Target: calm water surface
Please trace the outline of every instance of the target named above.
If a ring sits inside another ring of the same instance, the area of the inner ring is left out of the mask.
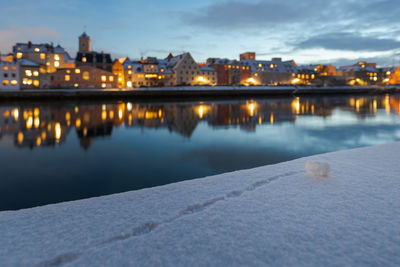
[[[345,149],[400,141],[400,95],[384,96],[315,97],[255,99],[224,101],[165,102],[145,103],[121,101],[80,103],[76,102],[53,102],[0,104],[0,210],[12,210],[48,204],[140,189],[242,169],[277,163],[305,156]]]

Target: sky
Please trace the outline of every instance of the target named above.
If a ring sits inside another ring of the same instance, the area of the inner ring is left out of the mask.
[[[78,45],[78,37],[85,29],[92,40],[93,50],[108,52],[115,57],[128,56],[133,59],[150,56],[164,58],[171,52],[176,54],[190,51],[197,62],[205,62],[208,57],[218,57],[236,59],[240,53],[250,51],[257,52],[257,59],[269,59],[273,57],[281,57],[285,60],[293,59],[299,64],[330,63],[340,66],[354,63],[359,60],[377,63],[381,66],[400,65],[400,5],[398,0],[280,0],[205,0],[199,1],[177,0],[116,0],[112,1],[100,0],[65,0],[61,1],[39,0],[15,0],[2,3],[0,11],[0,53],[9,53],[16,42],[52,43],[62,45],[74,58]]]

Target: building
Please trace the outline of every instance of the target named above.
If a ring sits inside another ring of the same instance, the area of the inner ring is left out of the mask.
[[[343,66],[339,68],[338,75],[343,76],[346,80],[349,85],[373,85],[377,84],[382,83],[382,81],[386,79],[386,72],[377,68],[375,63],[369,63],[361,61],[353,65],[347,66]]]
[[[337,77],[336,67],[331,64],[327,65],[317,64],[319,65],[308,65],[298,66],[298,70],[297,72],[296,79],[291,83],[298,84],[311,84],[324,86],[331,85],[337,85],[341,84],[339,77]]]
[[[84,32],[79,38],[79,50],[75,59],[75,63],[76,67],[86,66],[90,66],[96,68],[102,69],[107,71],[112,72],[113,66],[113,62],[110,54],[101,52],[92,51],[91,46],[91,40],[89,36]]]
[[[88,89],[111,88],[118,88],[117,76],[110,72],[100,69],[88,66],[81,66],[81,67],[61,69],[51,75],[51,87],[56,88],[84,88]]]
[[[225,59],[213,58],[209,58],[207,61],[207,65],[211,67],[216,70],[217,74],[217,84],[220,85],[238,85],[241,83],[242,77],[241,79],[241,74],[244,69],[240,62],[236,60]],[[247,67],[248,69],[251,67]]]
[[[240,61],[253,60],[257,59],[256,58],[256,53],[254,52],[248,52],[240,54]]]
[[[41,65],[32,61],[25,59],[21,59],[19,60],[20,68],[19,74],[20,80],[20,85],[21,89],[38,89],[44,83],[44,78],[46,77],[46,73],[43,73],[43,68],[41,72]]]
[[[13,53],[15,58],[19,60],[23,59],[31,61],[43,66],[44,72],[49,73],[55,72],[59,68],[63,68],[72,61],[71,60],[70,57],[63,47],[59,45],[55,47],[51,44],[34,44],[30,42],[26,43],[18,43],[13,46]]]
[[[20,71],[20,66],[18,62],[13,60],[9,61],[5,60],[3,61],[0,57],[0,90],[19,90],[20,88],[20,81],[19,77]]]
[[[216,70],[210,67],[204,67],[202,68],[195,62],[190,53],[185,53],[174,57],[169,56],[167,59],[167,68],[171,70],[173,74],[172,77],[171,85],[188,85],[192,86],[197,85],[217,85],[217,74]]]
[[[171,81],[172,72],[166,67],[167,61],[165,60],[160,60],[153,57],[148,57],[147,59],[134,61],[130,59],[126,57],[125,58],[121,58],[115,61],[113,65],[113,72],[118,78],[118,88],[127,88],[152,87],[156,87],[168,85],[172,85],[170,79]]]
[[[241,84],[250,85],[274,85],[291,84],[296,77],[297,71],[297,65],[293,60],[289,61],[284,61],[280,58],[274,58],[270,61],[258,60],[252,60],[246,59],[240,61],[242,68],[243,68],[251,73],[247,73],[246,78],[242,77]],[[240,54],[241,59],[246,57],[242,56],[250,53]],[[253,53],[251,53],[248,57],[253,57]]]

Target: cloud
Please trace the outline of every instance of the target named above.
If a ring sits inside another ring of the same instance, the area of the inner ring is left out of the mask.
[[[59,40],[60,36],[58,32],[54,30],[49,28],[39,27],[33,28],[35,27],[12,27],[0,31],[0,49],[2,53],[11,52],[13,45],[18,42],[23,42],[32,41],[43,42],[43,40],[53,39],[55,41]]]
[[[296,22],[308,20],[312,15],[324,13],[323,9],[330,5],[330,3],[322,3],[322,1],[315,1],[312,5],[305,1],[300,1],[290,0],[278,2],[269,0],[255,3],[232,1],[228,1],[221,3],[217,3],[200,9],[195,12],[187,12],[182,14],[183,21],[191,25],[214,29],[240,29],[247,28],[249,29],[253,27],[260,28],[267,26],[275,26],[281,24],[290,24]],[[315,12],[319,9],[319,13]]]
[[[308,39],[297,44],[295,47],[299,49],[322,48],[330,50],[360,51],[387,51],[395,49],[400,48],[400,42],[394,39],[386,38],[379,38],[364,36],[354,33],[329,33],[313,36]]]

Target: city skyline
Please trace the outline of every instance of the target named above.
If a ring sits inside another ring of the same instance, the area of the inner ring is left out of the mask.
[[[399,64],[399,55],[400,41],[396,36],[400,33],[395,24],[400,20],[396,14],[399,8],[395,1],[385,0],[374,0],[369,2],[344,0],[326,3],[318,1],[305,1],[301,3],[291,0],[278,3],[271,1],[219,1],[205,0],[200,3],[177,0],[166,2],[158,1],[148,2],[140,0],[133,2],[122,0],[112,3],[105,1],[82,1],[73,0],[57,2],[47,0],[34,2],[24,1],[3,3],[4,15],[0,24],[0,52],[5,53],[11,52],[13,43],[30,41],[38,43],[52,42],[64,46],[73,58],[78,49],[76,37],[86,30],[92,38],[94,50],[108,52],[115,57],[127,56],[134,58],[153,56],[164,58],[170,52],[177,54],[187,51],[191,52],[196,61],[203,62],[210,57],[236,58],[241,52],[256,51],[259,59],[269,59],[277,56],[287,59],[293,59],[300,64],[323,63],[332,63],[338,66],[361,60],[376,62],[380,65],[390,66]]]

